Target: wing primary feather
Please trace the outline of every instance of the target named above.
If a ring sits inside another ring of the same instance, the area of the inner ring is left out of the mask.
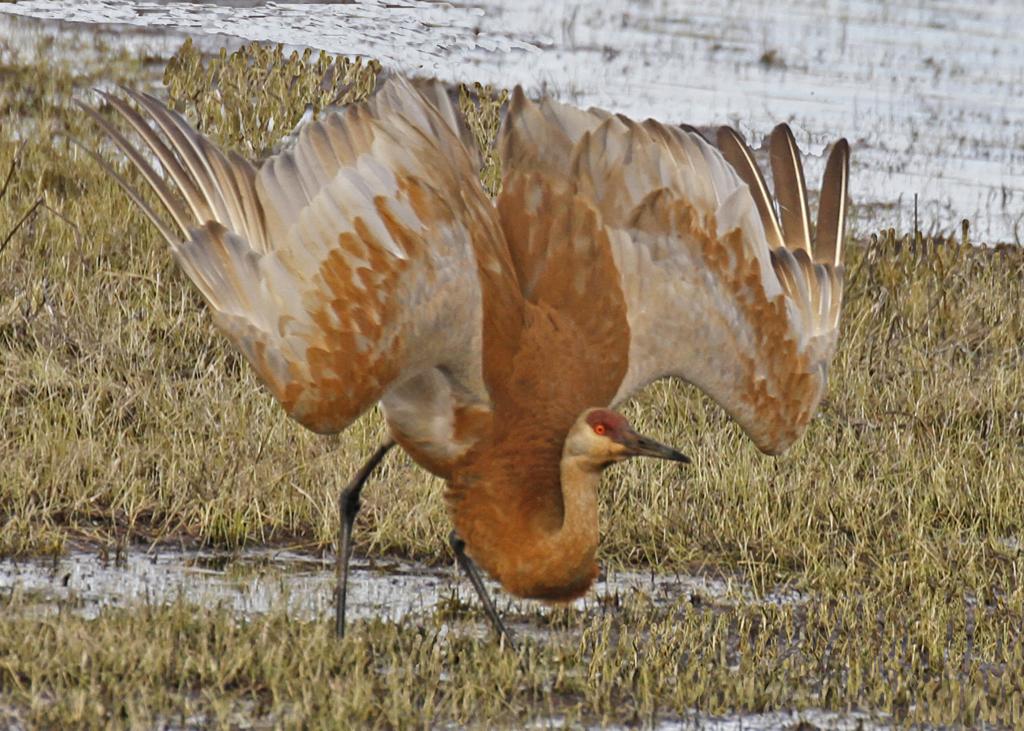
[[[720,127],[717,134],[718,146],[724,156],[750,190],[763,225],[768,242],[768,248],[772,250],[783,247],[786,243],[773,204],[770,192],[749,148],[739,133],[729,127]]]
[[[831,279],[827,267],[820,264],[816,264],[813,269],[817,284],[817,289],[819,294],[815,302],[817,323],[821,324],[824,323],[831,329],[830,315],[831,305]]]
[[[842,249],[848,205],[849,145],[845,139],[840,139],[833,147],[829,156],[823,178],[820,195],[814,257],[816,261],[839,265],[842,257]]]
[[[90,107],[75,99],[76,104],[92,117],[109,136],[117,148],[121,150],[137,168],[161,200],[182,232],[186,235],[190,224],[188,217],[181,205],[165,182],[139,153],[111,123]],[[174,237],[149,205],[145,203],[137,191],[93,150],[84,144],[75,140],[76,144],[101,164],[105,171],[109,173],[140,207],[150,220],[156,225],[171,244],[175,245]]]
[[[202,140],[188,124],[175,112],[169,109],[150,95],[122,86],[122,91],[128,95],[147,111],[161,129],[169,138],[201,192],[209,209],[206,215],[196,215],[199,222],[210,220],[228,221],[230,218],[214,172],[206,158],[208,151],[203,149]]]
[[[172,248],[176,248],[178,244],[173,233],[159,217],[152,208],[131,185],[126,179],[112,168],[99,154],[77,139],[69,137],[72,142],[84,151],[98,163],[119,185],[153,224]]]
[[[185,198],[185,203],[191,207],[189,196],[195,198],[198,194],[194,181],[182,167],[177,157],[139,113],[122,99],[112,94],[97,90],[101,97],[124,119],[155,155],[166,172]],[[176,222],[184,233],[193,224],[184,207],[168,194],[170,189],[164,181],[163,176],[158,176],[133,145],[110,124],[98,119],[93,110],[80,104],[104,129],[112,139],[142,172],[175,218]],[[153,179],[161,180],[162,185],[157,185]]]
[[[776,198],[779,203],[782,225],[788,247],[792,249],[804,249],[810,256],[811,246],[809,211],[805,184],[799,149],[788,125],[780,124],[772,131],[770,139],[770,157]]]
[[[699,129],[694,126],[689,124],[684,123],[679,125],[679,127],[682,131],[699,136],[701,138],[710,143],[705,134]]]
[[[159,102],[132,89],[122,86],[122,91],[134,101],[140,109],[147,113],[159,132],[166,136],[168,150],[173,152],[167,159],[168,171],[174,179],[192,212],[194,221],[203,221],[212,220],[216,217],[208,198],[206,190],[197,174],[198,159],[193,148],[177,126],[172,123],[162,114],[164,108]]]
[[[270,250],[266,235],[266,220],[265,213],[255,190],[253,183],[256,173],[254,167],[237,152],[231,151],[227,156],[230,163],[230,170],[235,179],[240,198],[238,203],[242,212],[243,220],[247,221],[246,232],[251,244],[255,250],[264,253]]]

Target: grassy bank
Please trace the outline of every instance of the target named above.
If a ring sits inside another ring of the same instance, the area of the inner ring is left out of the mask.
[[[230,726],[241,716],[300,726],[329,725],[335,713],[381,725],[404,725],[421,713],[438,720],[515,723],[531,717],[637,722],[699,710],[862,707],[910,721],[1020,723],[1023,704],[1021,649],[1024,498],[1024,255],[1014,248],[995,252],[954,241],[937,246],[911,245],[888,233],[850,242],[842,336],[826,403],[803,439],[780,459],[764,458],[714,404],[684,384],[657,384],[626,411],[640,429],[694,457],[688,469],[636,462],[609,472],[602,493],[602,563],[736,575],[760,593],[788,584],[815,597],[808,606],[656,609],[640,603],[565,619],[563,630],[526,643],[523,671],[495,647],[446,630],[446,616],[358,626],[341,646],[330,641],[327,626],[294,623],[281,614],[238,624],[221,612],[199,613],[182,607],[106,612],[97,620],[37,617],[11,598],[0,620],[0,700],[34,724],[123,724],[194,716]],[[174,539],[231,547],[272,541],[327,546],[337,530],[336,495],[384,432],[374,413],[338,437],[316,437],[288,420],[214,328],[198,296],[159,239],[100,168],[68,140],[103,147],[94,128],[69,102],[112,80],[160,87],[161,62],[95,48],[72,65],[0,56],[0,176],[12,171],[0,202],[0,549],[6,555],[58,552],[77,540],[107,544]],[[358,551],[448,561],[441,484],[395,453],[367,489],[356,537]],[[885,228],[881,221],[857,221],[861,230]]]
[[[188,605],[109,611],[91,622],[67,614],[45,619],[18,616],[16,605],[3,607],[15,616],[0,623],[2,698],[33,726],[139,726],[336,728],[342,718],[351,726],[424,727],[444,723],[516,727],[530,720],[543,726],[621,723],[637,725],[691,717],[695,708],[711,716],[776,709],[865,708],[896,714],[887,720],[898,723],[1019,725],[1024,719],[1020,685],[1024,664],[1018,640],[965,629],[963,602],[932,604],[941,632],[906,618],[896,606],[869,600],[826,605],[749,607],[717,612],[687,605],[662,610],[635,598],[610,611],[594,612],[546,627],[515,656],[475,637],[458,618],[436,616],[402,623],[361,623],[345,641],[335,641],[328,623],[300,623],[279,612],[241,623],[221,609],[198,612]],[[998,644],[1002,669],[995,671],[990,659]]]

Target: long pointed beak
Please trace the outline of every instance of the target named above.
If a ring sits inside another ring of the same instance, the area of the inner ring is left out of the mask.
[[[624,442],[630,456],[646,456],[686,463],[691,463],[690,458],[673,448],[633,432]]]

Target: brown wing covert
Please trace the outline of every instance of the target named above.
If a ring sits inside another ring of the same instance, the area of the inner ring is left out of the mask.
[[[433,368],[443,373],[459,403],[486,406],[488,398],[481,371],[481,271],[489,280],[515,284],[496,214],[476,178],[477,159],[453,123],[458,117],[444,91],[421,85],[422,93],[400,77],[388,82],[369,102],[326,115],[303,128],[295,145],[257,168],[236,155],[226,155],[151,96],[126,91],[135,104],[109,94],[102,95],[142,142],[145,155],[99,113],[86,108],[135,166],[169,212],[174,228],[164,223],[130,184],[101,160],[159,228],[180,264],[209,303],[218,325],[247,358],[288,413],[313,431],[334,432],[344,428],[396,384]]]
[[[629,367],[613,400],[618,403],[655,379],[673,375],[694,383],[723,406],[765,452],[781,452],[804,431],[825,389],[828,366],[835,348],[842,293],[841,249],[846,215],[849,148],[844,139],[833,146],[823,185],[816,237],[811,236],[809,209],[798,148],[785,124],[774,130],[770,147],[775,190],[774,200],[745,142],[728,127],[719,132],[719,150],[695,131],[648,121],[641,123],[599,110],[581,111],[550,101],[533,104],[517,89],[499,138],[507,178],[529,171],[565,181],[568,190],[589,200],[607,225],[629,323],[620,335],[629,339]]]

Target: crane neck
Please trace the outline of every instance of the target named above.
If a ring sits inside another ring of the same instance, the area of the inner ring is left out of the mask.
[[[587,555],[592,560],[599,541],[598,490],[601,478],[601,468],[584,457],[564,454],[560,463],[561,485],[564,511],[562,525],[548,537],[553,542],[552,553],[563,555]]]
[[[456,530],[466,542],[468,554],[511,593],[523,597],[551,600],[567,600],[582,595],[592,584],[598,573],[595,557],[599,541],[598,492],[602,468],[586,457],[562,449],[559,461],[536,464],[522,457],[523,450],[518,448],[485,453],[477,463],[456,472],[447,494]]]
[[[599,574],[595,559],[599,538],[599,524],[597,492],[601,477],[601,470],[580,457],[564,455],[560,463],[562,509],[561,522],[547,521],[534,523],[532,533],[524,531],[518,548],[515,569],[498,577],[511,592],[520,596],[552,600],[570,600],[586,592]]]

